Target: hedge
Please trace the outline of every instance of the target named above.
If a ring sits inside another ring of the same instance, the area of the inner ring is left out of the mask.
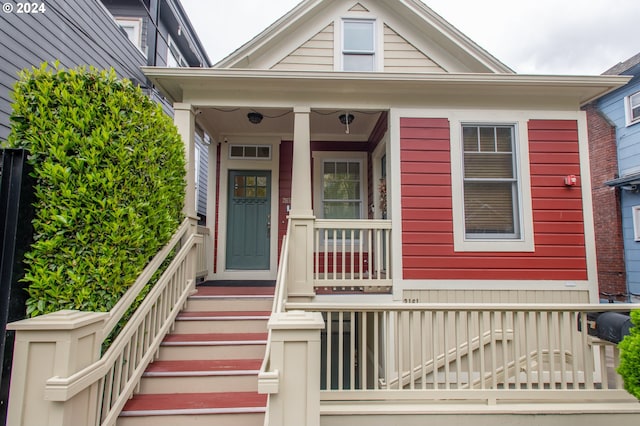
[[[181,222],[185,185],[185,171],[183,145],[172,120],[137,87],[127,80],[119,80],[114,70],[104,71],[83,67],[67,70],[44,63],[41,67],[22,71],[13,93],[12,129],[7,142],[9,146],[28,149],[36,180],[35,195],[34,243],[25,257],[28,288],[27,312],[31,317],[63,309],[90,311],[109,311],[131,285],[152,257],[166,244]]]
[[[620,364],[617,371],[622,377],[624,381],[624,387],[628,392],[640,400],[640,310],[631,311],[631,319],[634,325],[631,329],[629,334],[618,344],[621,351],[620,356]]]

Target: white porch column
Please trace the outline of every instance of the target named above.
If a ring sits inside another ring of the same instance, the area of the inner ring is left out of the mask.
[[[320,332],[325,326],[321,314],[316,312],[291,311],[276,314],[271,317],[268,324],[271,333],[270,372],[265,378],[259,378],[259,392],[269,394],[268,424],[283,426],[320,426],[320,382],[321,354]]]
[[[195,113],[191,104],[179,103],[174,103],[174,122],[182,138],[185,148],[186,172],[186,185],[185,204],[182,209],[186,217],[197,217],[196,207],[195,168],[195,138],[194,134],[195,130]]]
[[[205,236],[205,248],[207,259],[207,263],[208,275],[206,279],[213,279],[214,267],[216,260],[214,256],[215,251],[214,246],[216,208],[217,190],[217,168],[218,146],[217,141],[212,140],[208,148],[208,164],[207,187],[206,225],[209,230],[209,234]]]
[[[292,227],[290,236],[291,252],[296,254],[290,257],[287,279],[288,285],[288,297],[309,299],[315,296],[313,285],[313,252],[314,218],[312,204],[310,128],[310,107],[295,107],[292,177],[292,189],[290,218]]]

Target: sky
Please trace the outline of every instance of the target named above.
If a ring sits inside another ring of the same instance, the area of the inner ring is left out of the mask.
[[[640,0],[423,0],[425,4],[480,46],[519,74],[552,74],[597,75],[640,52],[640,34],[637,29],[640,18]],[[213,65],[244,44],[298,4],[300,0],[180,0],[186,11]]]

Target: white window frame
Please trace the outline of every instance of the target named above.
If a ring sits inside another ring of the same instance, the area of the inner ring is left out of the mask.
[[[454,251],[459,252],[475,251],[480,252],[534,252],[535,248],[533,229],[533,219],[530,182],[530,170],[529,165],[527,120],[516,117],[511,118],[508,113],[503,116],[470,112],[454,114],[450,119],[450,142],[452,177],[452,202],[454,225]],[[466,237],[464,207],[464,167],[462,125],[513,126],[514,131],[513,152],[514,157],[518,196],[516,202],[518,207],[519,233],[519,238],[501,238],[499,235],[485,238],[470,238]]]
[[[632,206],[632,216],[634,235],[634,241],[640,241],[640,205],[635,205],[637,206]]]
[[[324,202],[323,198],[324,180],[323,176],[324,172],[324,163],[328,161],[335,161],[360,162],[360,186],[361,202],[360,206],[359,219],[367,219],[368,196],[367,167],[367,152],[343,152],[313,151],[314,189],[314,209],[316,217],[324,219]]]
[[[124,17],[115,17],[116,22],[126,33],[128,38],[140,51],[144,53],[142,47],[142,18]],[[133,32],[133,37],[128,34],[130,33],[126,31],[127,28],[132,28]]]
[[[272,158],[272,146],[263,144],[230,144],[228,152],[229,152],[229,159],[238,160],[245,160],[266,161],[270,161]],[[260,148],[267,148],[269,153],[267,157],[260,157],[257,155]],[[243,156],[234,155],[232,154],[233,148],[237,148],[239,147],[243,149]],[[255,148],[256,152],[256,156],[250,156],[246,155],[246,148]]]
[[[349,18],[343,18],[341,22],[341,35],[339,38],[340,46],[340,67],[342,71],[353,72],[372,72],[378,70],[378,46],[377,23],[375,19]],[[369,51],[367,50],[349,50],[345,49],[345,33],[346,35],[345,27],[350,23],[367,23],[371,25],[372,29],[372,43],[373,49]],[[345,70],[345,57],[350,55],[357,55],[370,56],[372,61],[372,68],[369,70]]]
[[[188,64],[174,40],[168,35],[167,52],[167,67],[188,67]]]
[[[462,131],[465,127],[486,128],[508,128],[511,132],[511,149],[510,153],[511,157],[512,169],[515,172],[513,178],[470,178],[463,176],[464,183],[481,183],[485,182],[504,183],[510,183],[512,190],[512,216],[514,228],[513,233],[495,233],[489,234],[471,233],[466,230],[466,219],[465,222],[465,239],[472,240],[516,240],[520,239],[521,219],[519,201],[519,189],[517,160],[516,139],[516,127],[513,125],[503,125],[476,123],[461,123]],[[462,140],[463,146],[463,164],[466,152],[464,152],[464,143]],[[483,153],[478,146],[478,155]],[[498,142],[494,139],[494,143]]]
[[[628,96],[626,96],[624,100],[625,104],[625,109],[626,125],[629,126],[640,123],[640,112],[635,118],[633,115],[633,111],[634,107],[636,108],[640,108],[640,90]]]

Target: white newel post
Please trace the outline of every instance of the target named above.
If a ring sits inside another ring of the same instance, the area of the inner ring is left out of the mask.
[[[313,247],[314,217],[312,207],[311,162],[310,132],[310,107],[295,107],[292,179],[292,190],[290,218],[291,222],[291,233],[290,238],[291,252],[296,254],[289,260],[288,281],[288,299],[304,298],[308,299],[315,296],[313,285]]]
[[[70,397],[67,387],[45,389],[47,380],[54,377],[67,378],[99,360],[103,337],[102,332],[104,322],[108,317],[108,313],[101,313],[70,311],[60,311],[54,313],[9,324],[7,328],[16,332],[13,363],[8,410],[7,424],[14,426],[71,426],[95,424],[97,413],[97,385],[91,386]]]
[[[277,372],[277,378],[275,386],[272,379],[260,392],[269,394],[269,406],[266,424],[270,426],[320,426],[320,330],[324,328],[324,322],[320,313],[315,312],[291,311],[271,316],[268,325],[271,335],[270,371]]]
[[[195,168],[195,118],[195,113],[191,104],[179,103],[174,103],[174,122],[183,141],[185,148],[186,174],[185,178],[186,184],[185,204],[183,211],[186,217],[197,217],[196,207]]]

